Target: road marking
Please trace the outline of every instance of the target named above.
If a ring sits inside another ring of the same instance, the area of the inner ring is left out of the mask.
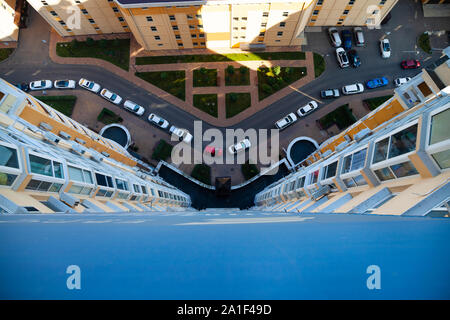
[[[176,225],[212,225],[233,224],[247,224],[270,223],[279,223],[298,222],[302,222],[307,220],[314,219],[314,217],[272,217],[268,218],[243,218],[221,219],[212,219],[206,222],[194,222],[178,224]]]
[[[320,100],[313,97],[309,95],[294,87],[290,86],[288,86],[292,89],[305,96],[309,97],[309,98],[314,100],[318,102],[319,103],[323,104],[324,103]]]
[[[432,58],[433,57],[428,57],[422,61],[424,61],[424,62]]]
[[[397,26],[394,30],[394,31],[398,31],[401,27],[402,29],[402,25]]]
[[[42,70],[37,70],[36,72],[32,74],[34,76],[40,73],[41,71]]]
[[[6,76],[8,76],[14,72],[16,70],[13,70],[15,69],[11,70],[4,74]]]

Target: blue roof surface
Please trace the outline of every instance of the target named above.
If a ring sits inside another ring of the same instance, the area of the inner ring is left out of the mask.
[[[248,211],[210,211],[198,213],[193,212],[134,214],[83,214],[71,215],[57,214],[0,215],[0,299],[421,299],[450,299],[449,253],[450,223],[449,219],[337,214],[303,214],[297,215],[264,214]],[[69,265],[78,265],[81,271],[81,290],[68,290],[65,283],[70,275],[65,272]],[[367,286],[367,266],[379,265],[381,289],[369,290]]]

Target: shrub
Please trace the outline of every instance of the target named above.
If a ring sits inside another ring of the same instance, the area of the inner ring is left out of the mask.
[[[106,39],[101,39],[99,42],[99,46],[102,48],[106,48],[107,47],[107,43]]]
[[[116,38],[117,39],[114,39],[112,44],[116,47],[120,45],[120,40]]]
[[[155,148],[152,155],[152,159],[157,160],[164,160],[164,161],[171,156],[172,148],[173,148],[172,145],[171,145],[164,140],[161,139]]]
[[[272,69],[273,74],[275,74],[275,76],[279,76],[281,72],[281,67],[279,66],[274,66]]]
[[[230,100],[233,102],[236,102],[237,100],[237,94],[235,93],[230,93],[229,98],[230,96]]]
[[[86,40],[86,45],[88,46],[92,46],[96,43],[95,42],[92,38],[88,37]]]
[[[247,74],[248,70],[249,69],[243,66],[242,65],[239,69],[240,73],[243,75]]]
[[[263,84],[262,86],[262,90],[267,93],[271,93],[272,92],[272,88],[267,84]]]
[[[160,77],[163,81],[164,80],[168,78],[168,76],[167,72],[161,72]]]
[[[207,69],[203,67],[202,68],[201,67],[199,71],[202,75],[206,75],[207,73]]]
[[[74,38],[71,42],[71,48],[75,49],[79,47],[79,42],[75,39]]]
[[[425,33],[421,34],[418,40],[418,46],[425,52],[429,54],[431,54],[432,53],[430,41],[430,37],[429,37],[428,33]]]
[[[193,169],[191,173],[191,176],[196,179],[203,183],[210,185],[211,185],[211,169],[208,165],[202,164],[196,164]]]
[[[235,71],[235,68],[231,65],[230,65],[226,68],[226,72],[231,75],[233,75]]]
[[[254,164],[249,164],[248,161],[246,163],[241,165],[241,170],[244,176],[245,180],[248,180],[259,174],[259,170],[257,166]]]

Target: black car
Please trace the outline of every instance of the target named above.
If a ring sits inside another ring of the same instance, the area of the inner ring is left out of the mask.
[[[16,84],[16,87],[25,92],[28,92],[30,89],[28,84],[26,83],[19,83],[21,84]]]
[[[348,52],[348,56],[349,60],[353,67],[357,68],[358,67],[361,65],[361,61],[358,54],[356,50],[351,50]]]
[[[320,94],[321,98],[336,98],[340,96],[339,90],[337,89],[329,89],[325,90],[322,90]]]

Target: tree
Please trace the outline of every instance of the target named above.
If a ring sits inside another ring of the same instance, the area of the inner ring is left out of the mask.
[[[102,48],[106,48],[107,47],[107,43],[106,39],[101,39],[99,42],[99,46]]]
[[[230,96],[230,101],[232,102],[236,102],[238,98],[236,93],[230,93],[229,98]]]
[[[160,77],[163,81],[164,80],[168,78],[168,76],[167,72],[161,72]]]
[[[88,37],[86,40],[86,44],[89,46],[93,46],[95,42],[92,38]]]
[[[231,75],[233,75],[235,71],[235,68],[231,65],[230,65],[226,68],[226,72]]]
[[[207,73],[207,69],[203,67],[201,68],[199,69],[201,70],[199,70],[202,75],[208,74]]]
[[[116,39],[113,40],[113,46],[118,47],[120,44],[120,40],[116,38]]]
[[[272,88],[267,84],[262,84],[262,86],[261,87],[264,92],[268,93],[272,93]]]
[[[279,66],[274,66],[272,69],[273,73],[277,76],[279,76],[281,72],[281,67]]]
[[[71,42],[71,48],[74,49],[78,48],[79,46],[79,42],[75,39],[74,38]]]
[[[248,70],[249,69],[243,66],[242,65],[239,69],[240,73],[243,75],[245,75],[247,72]]]

